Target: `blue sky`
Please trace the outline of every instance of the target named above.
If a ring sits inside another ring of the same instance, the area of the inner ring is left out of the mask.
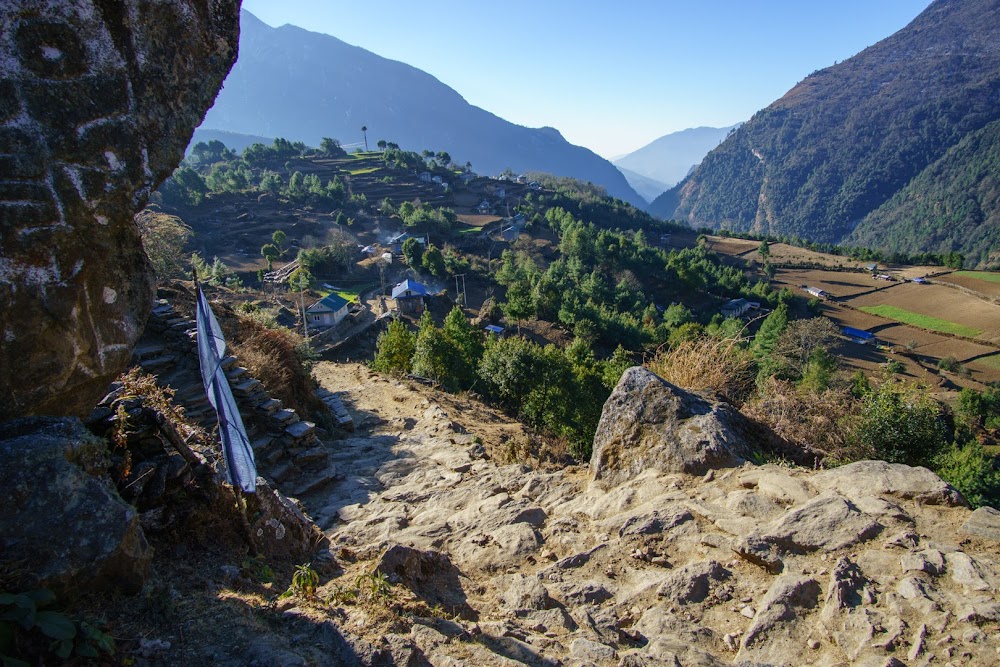
[[[288,23],[333,36],[382,56],[420,68],[458,91],[466,100],[510,121],[532,127],[548,125],[559,129],[567,139],[609,158],[630,152],[665,134],[691,127],[733,125],[769,104],[811,72],[844,60],[905,26],[929,4],[929,0],[838,0],[832,3],[809,0],[607,0],[508,0],[502,3],[473,0],[427,0],[423,3],[380,0],[244,0],[243,7],[273,27]]]

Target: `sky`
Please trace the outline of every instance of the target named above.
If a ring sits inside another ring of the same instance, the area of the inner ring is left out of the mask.
[[[501,3],[476,0],[427,0],[418,3],[399,0],[244,0],[242,7],[273,27],[288,24],[331,35],[384,57],[420,68],[454,89],[469,102],[519,125],[556,127],[566,139],[610,159],[631,152],[668,133],[699,126],[725,127],[746,120],[779,97],[810,73],[846,59],[905,26],[929,4],[929,0],[581,0],[507,0]]]

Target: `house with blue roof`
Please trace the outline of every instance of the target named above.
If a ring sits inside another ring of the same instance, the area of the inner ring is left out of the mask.
[[[309,326],[313,328],[326,328],[335,326],[341,322],[348,313],[350,304],[347,300],[335,293],[332,293],[310,306],[306,310]]]
[[[408,278],[395,286],[392,291],[392,298],[396,300],[399,310],[404,313],[413,313],[418,314],[422,312],[424,308],[424,298],[430,295],[426,287],[417,281]]]

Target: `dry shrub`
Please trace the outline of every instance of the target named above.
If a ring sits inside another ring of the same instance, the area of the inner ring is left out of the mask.
[[[816,450],[838,461],[847,461],[870,457],[871,453],[862,451],[853,441],[851,436],[857,417],[857,402],[847,389],[831,389],[821,392],[815,392],[798,388],[790,382],[769,378],[759,390],[755,396],[741,407],[741,412],[749,418],[770,428],[784,443],[802,451]]]
[[[313,393],[315,383],[296,348],[303,343],[303,338],[285,329],[272,329],[251,318],[239,317],[238,327],[232,327],[230,335],[234,352],[242,365],[248,369],[251,375],[261,381],[271,395],[303,415],[311,414],[323,407]]]
[[[713,392],[729,402],[739,406],[753,390],[755,375],[752,356],[741,344],[742,340],[733,338],[723,339],[702,337],[697,339],[684,341],[668,351],[662,347],[647,365],[649,369],[665,380],[683,389]]]

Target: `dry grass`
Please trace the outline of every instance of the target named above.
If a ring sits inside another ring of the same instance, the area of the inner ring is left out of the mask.
[[[752,357],[748,351],[742,347],[740,339],[716,339],[707,337],[682,342],[672,350],[661,348],[646,366],[666,381],[685,389],[712,392],[739,406],[753,390],[755,374]]]
[[[770,378],[759,390],[755,396],[741,407],[741,412],[753,420],[766,426],[788,445],[800,450],[817,450],[839,461],[855,460],[872,457],[873,453],[861,451],[853,441],[850,435],[856,420],[856,402],[847,389],[831,389],[819,393],[798,388],[791,383]]]

